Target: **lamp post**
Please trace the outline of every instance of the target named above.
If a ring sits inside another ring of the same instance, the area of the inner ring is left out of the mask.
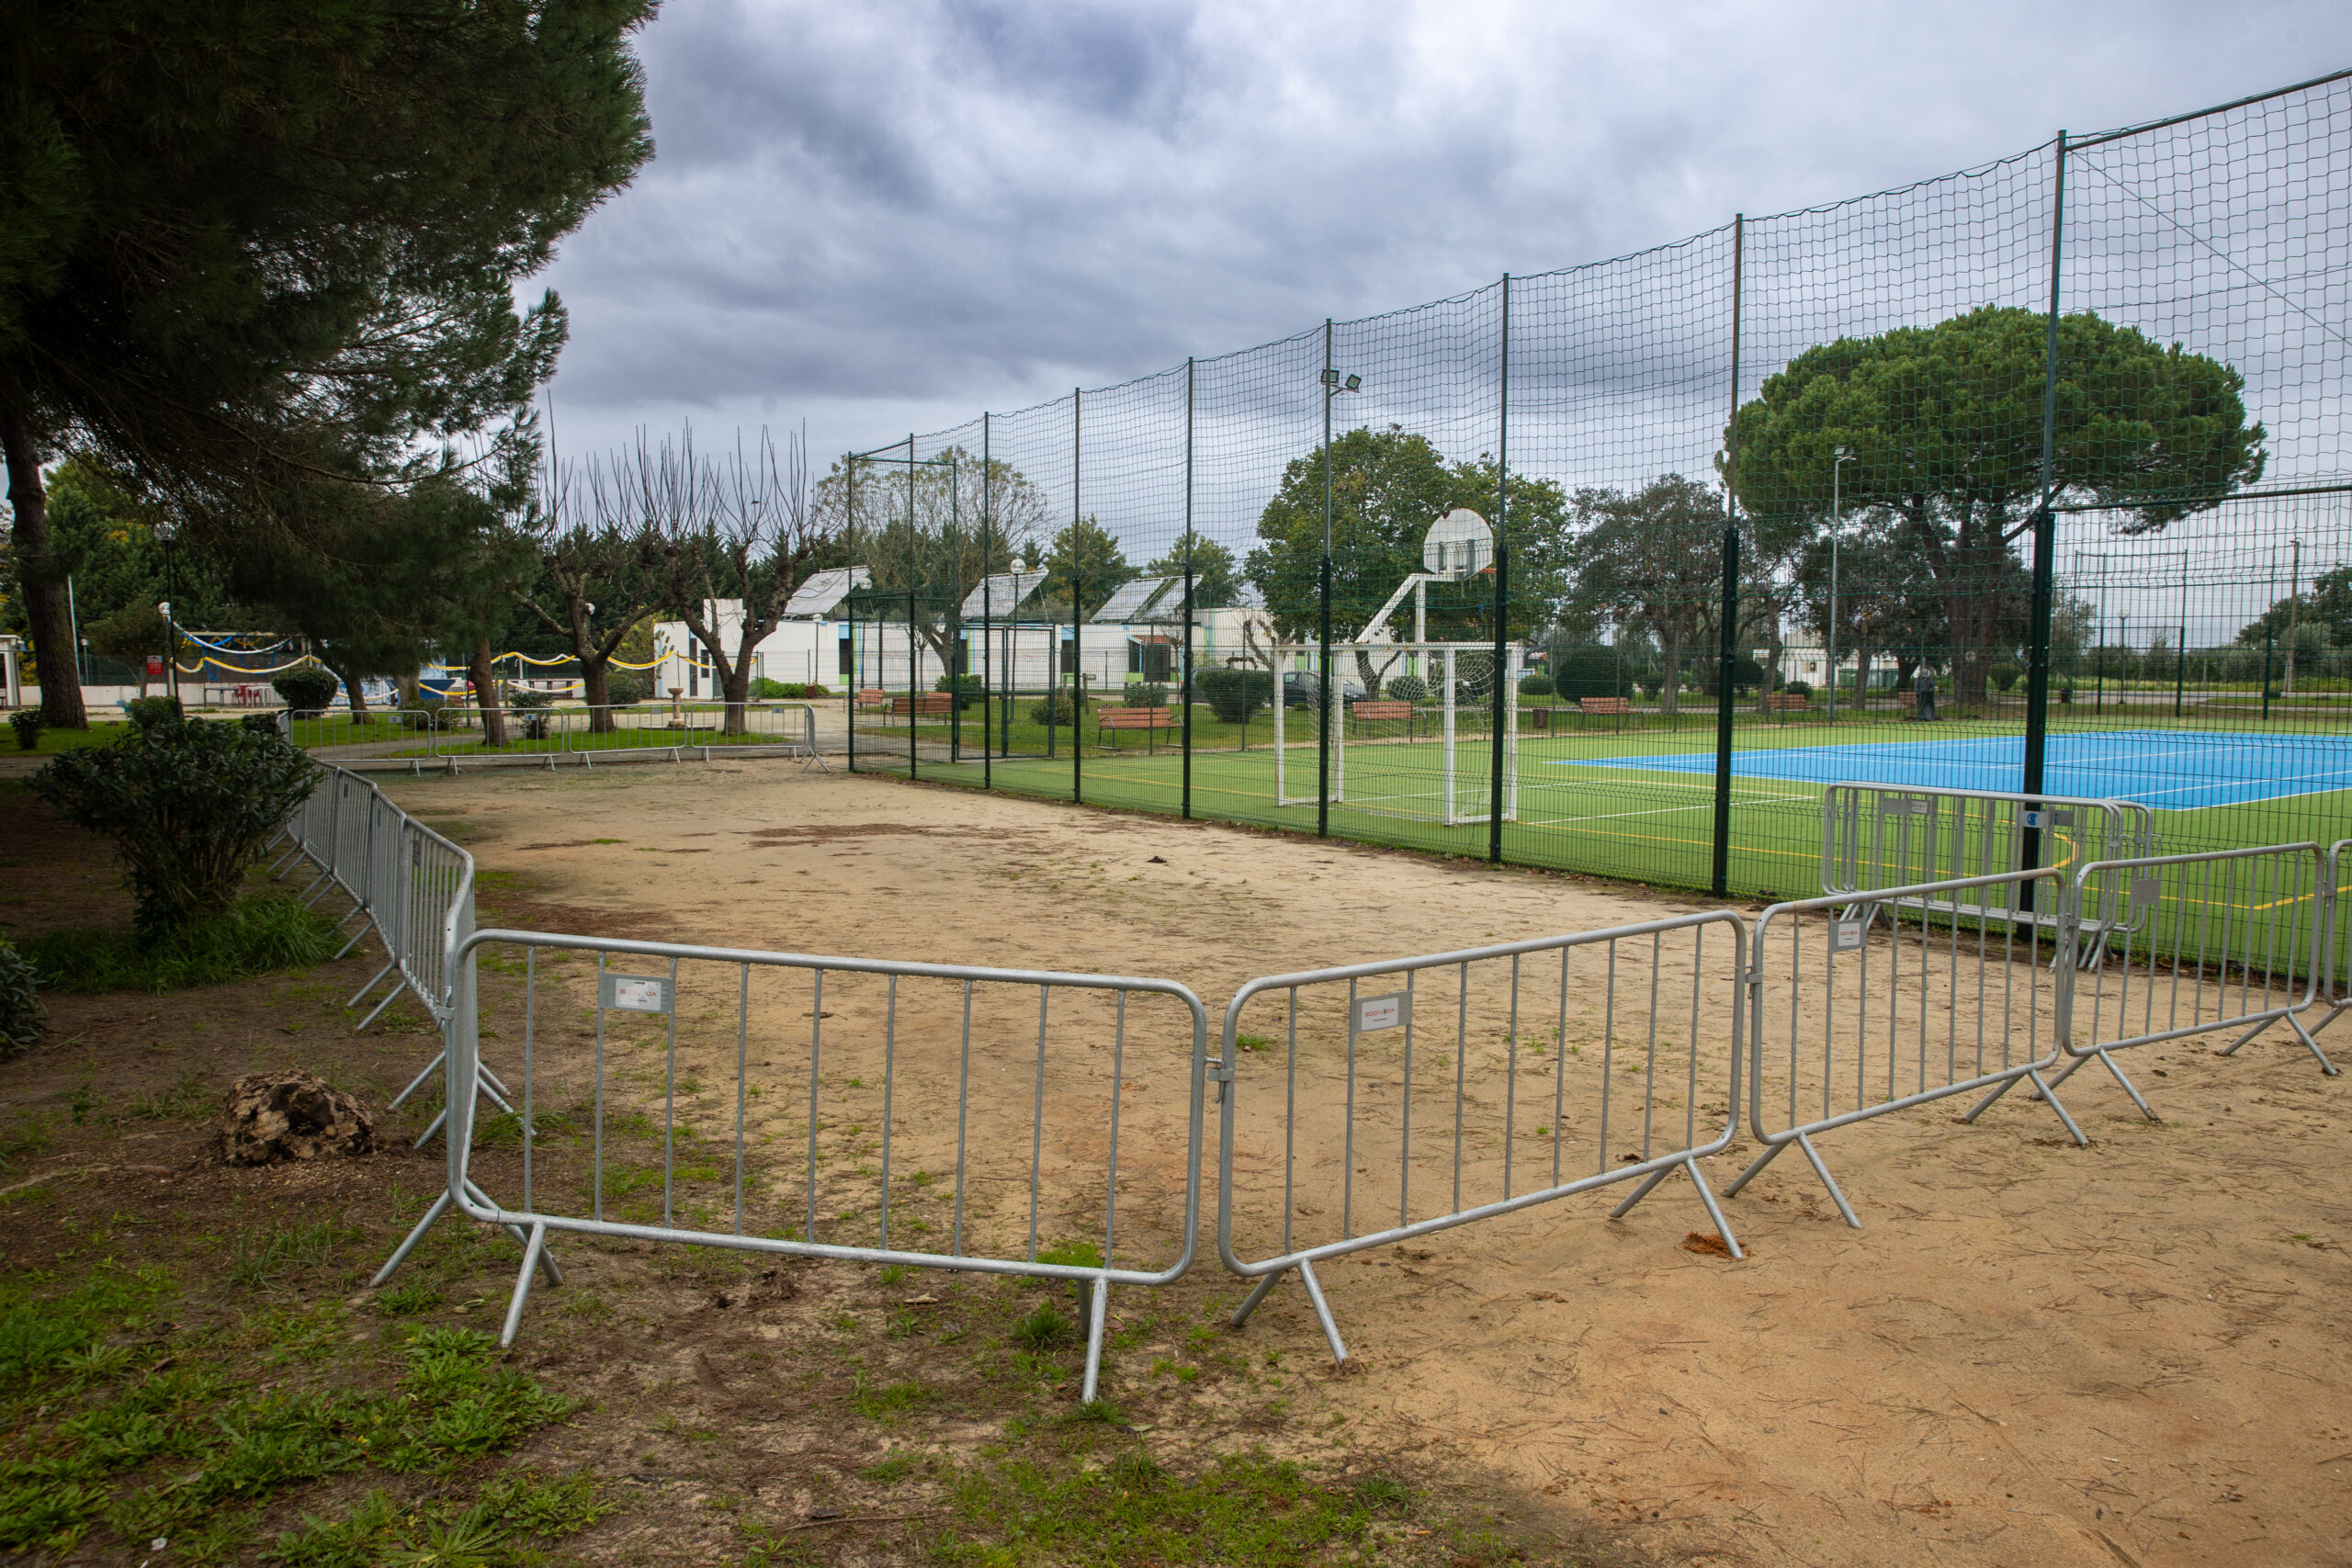
[[[1830,521],[1832,557],[1827,626],[1826,671],[1829,689],[1827,707],[1828,719],[1834,723],[1836,717],[1838,679],[1837,650],[1838,571],[1839,562],[1841,498],[1840,484],[1843,466],[1853,458],[1852,448],[1841,444],[1834,448],[1832,515]]]
[[[1363,387],[1361,375],[1343,375],[1330,364],[1331,322],[1326,321],[1326,364],[1319,376],[1325,396],[1323,455],[1324,501],[1323,536],[1319,576],[1318,707],[1317,837],[1328,836],[1329,793],[1329,752],[1331,741],[1332,556],[1332,401],[1341,392],[1356,392]],[[1283,699],[1282,671],[1276,669],[1274,699],[1279,705]]]
[[[153,533],[164,547],[166,574],[167,599],[157,606],[165,620],[167,634],[166,660],[169,685],[175,710],[179,708],[176,652],[176,631],[171,603],[175,596],[175,588],[172,544],[177,531],[177,525],[166,517],[153,525]]]

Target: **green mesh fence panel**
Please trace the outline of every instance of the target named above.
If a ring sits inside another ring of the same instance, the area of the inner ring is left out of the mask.
[[[2037,757],[2045,794],[2128,796],[2154,808],[2162,847],[2185,852],[2339,835],[2352,813],[2352,486],[2346,425],[2352,249],[2352,85],[2342,75],[2175,121],[2056,141],[1970,170],[1826,207],[1743,220],[1667,247],[1482,288],[883,446],[837,466],[819,499],[872,581],[844,609],[855,765],[956,783],[1743,894],[1802,896],[1817,888],[1823,791],[1830,784],[2021,791]],[[2037,536],[2051,582],[2045,631],[2035,608]],[[2059,863],[2076,852],[2061,832],[2024,852]],[[1431,525],[1446,518],[1450,551],[1424,551]],[[1736,528],[1739,566],[1725,581],[1725,528]]]

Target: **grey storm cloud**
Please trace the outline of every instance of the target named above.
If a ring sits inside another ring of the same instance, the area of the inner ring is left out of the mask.
[[[644,173],[568,242],[548,278],[571,308],[572,337],[551,396],[567,448],[615,444],[634,429],[806,423],[819,455],[1105,383],[1492,281],[1662,244],[1751,213],[1834,200],[2020,152],[2056,130],[2131,122],[2286,83],[2352,60],[2352,14],[2328,4],[1899,6],[1813,4],[1623,6],[1450,4],[994,4],[982,0],[869,0],[857,6],[673,0],[639,41],[659,153]]]

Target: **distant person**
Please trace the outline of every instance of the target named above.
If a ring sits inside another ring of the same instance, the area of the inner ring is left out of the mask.
[[[1932,671],[1923,663],[1916,671],[1914,682],[1916,716],[1921,722],[1937,722],[1935,708],[1937,687]]]

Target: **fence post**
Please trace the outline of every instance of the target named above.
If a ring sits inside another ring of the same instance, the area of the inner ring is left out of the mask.
[[[918,774],[917,733],[921,707],[920,659],[917,623],[918,607],[917,587],[920,570],[915,513],[917,475],[915,460],[916,436],[910,432],[907,441],[909,582],[907,627],[910,656],[908,731],[910,780]]]
[[[1083,536],[1081,498],[1082,463],[1082,389],[1073,389],[1072,520],[1070,537],[1072,636],[1071,643],[1070,701],[1067,714],[1070,720],[1073,803],[1082,804],[1082,743],[1080,738],[1080,707],[1084,694],[1083,655],[1082,557]]]
[[[1188,355],[1186,384],[1186,433],[1184,475],[1183,622],[1180,672],[1180,702],[1182,711],[1181,819],[1190,820],[1192,814],[1193,630],[1195,609],[1195,581],[1193,561],[1194,405],[1195,361]]]
[[[1497,512],[1494,560],[1494,692],[1490,773],[1488,855],[1489,863],[1502,863],[1505,779],[1507,705],[1516,705],[1517,690],[1507,679],[1508,540],[1508,428],[1510,276],[1505,273],[1501,281]]]
[[[1725,523],[1719,651],[1716,759],[1712,852],[1711,887],[1713,897],[1726,897],[1731,822],[1731,793],[1735,695],[1734,671],[1737,628],[1739,542],[1736,521],[1736,417],[1738,410],[1745,214],[1736,214],[1730,377],[1730,413],[1725,434]]]
[[[1333,325],[1328,317],[1324,328],[1324,367],[1317,383],[1323,403],[1323,529],[1319,565],[1318,699],[1318,736],[1317,835],[1328,838],[1329,829],[1332,623],[1332,430]],[[1278,705],[1283,702],[1283,674],[1276,659],[1273,700]]]
[[[854,773],[856,770],[855,737],[858,682],[863,673],[862,660],[857,644],[858,602],[854,580],[845,604],[848,610],[852,646],[851,670],[845,683],[845,722],[846,750],[845,771]],[[855,498],[858,457],[854,453],[844,458],[846,469],[847,526],[852,561],[856,556]]]
[[[992,753],[990,724],[993,665],[992,551],[993,547],[990,431],[992,416],[984,411],[982,423],[982,586],[983,612],[981,625],[982,703],[980,707],[984,790],[992,789]],[[1004,729],[1009,740],[1009,717]]]
[[[2051,627],[2054,600],[2054,427],[2056,408],[2065,164],[2068,133],[2062,128],[2054,143],[2055,167],[2045,353],[2041,502],[2033,519],[2033,601],[2029,662],[2028,712],[2021,790],[2031,796],[2044,788]],[[2021,835],[2021,870],[2038,869],[2040,863],[2040,829],[2029,826]],[[2020,902],[2030,910],[2035,889],[2030,882],[2019,886]]]

